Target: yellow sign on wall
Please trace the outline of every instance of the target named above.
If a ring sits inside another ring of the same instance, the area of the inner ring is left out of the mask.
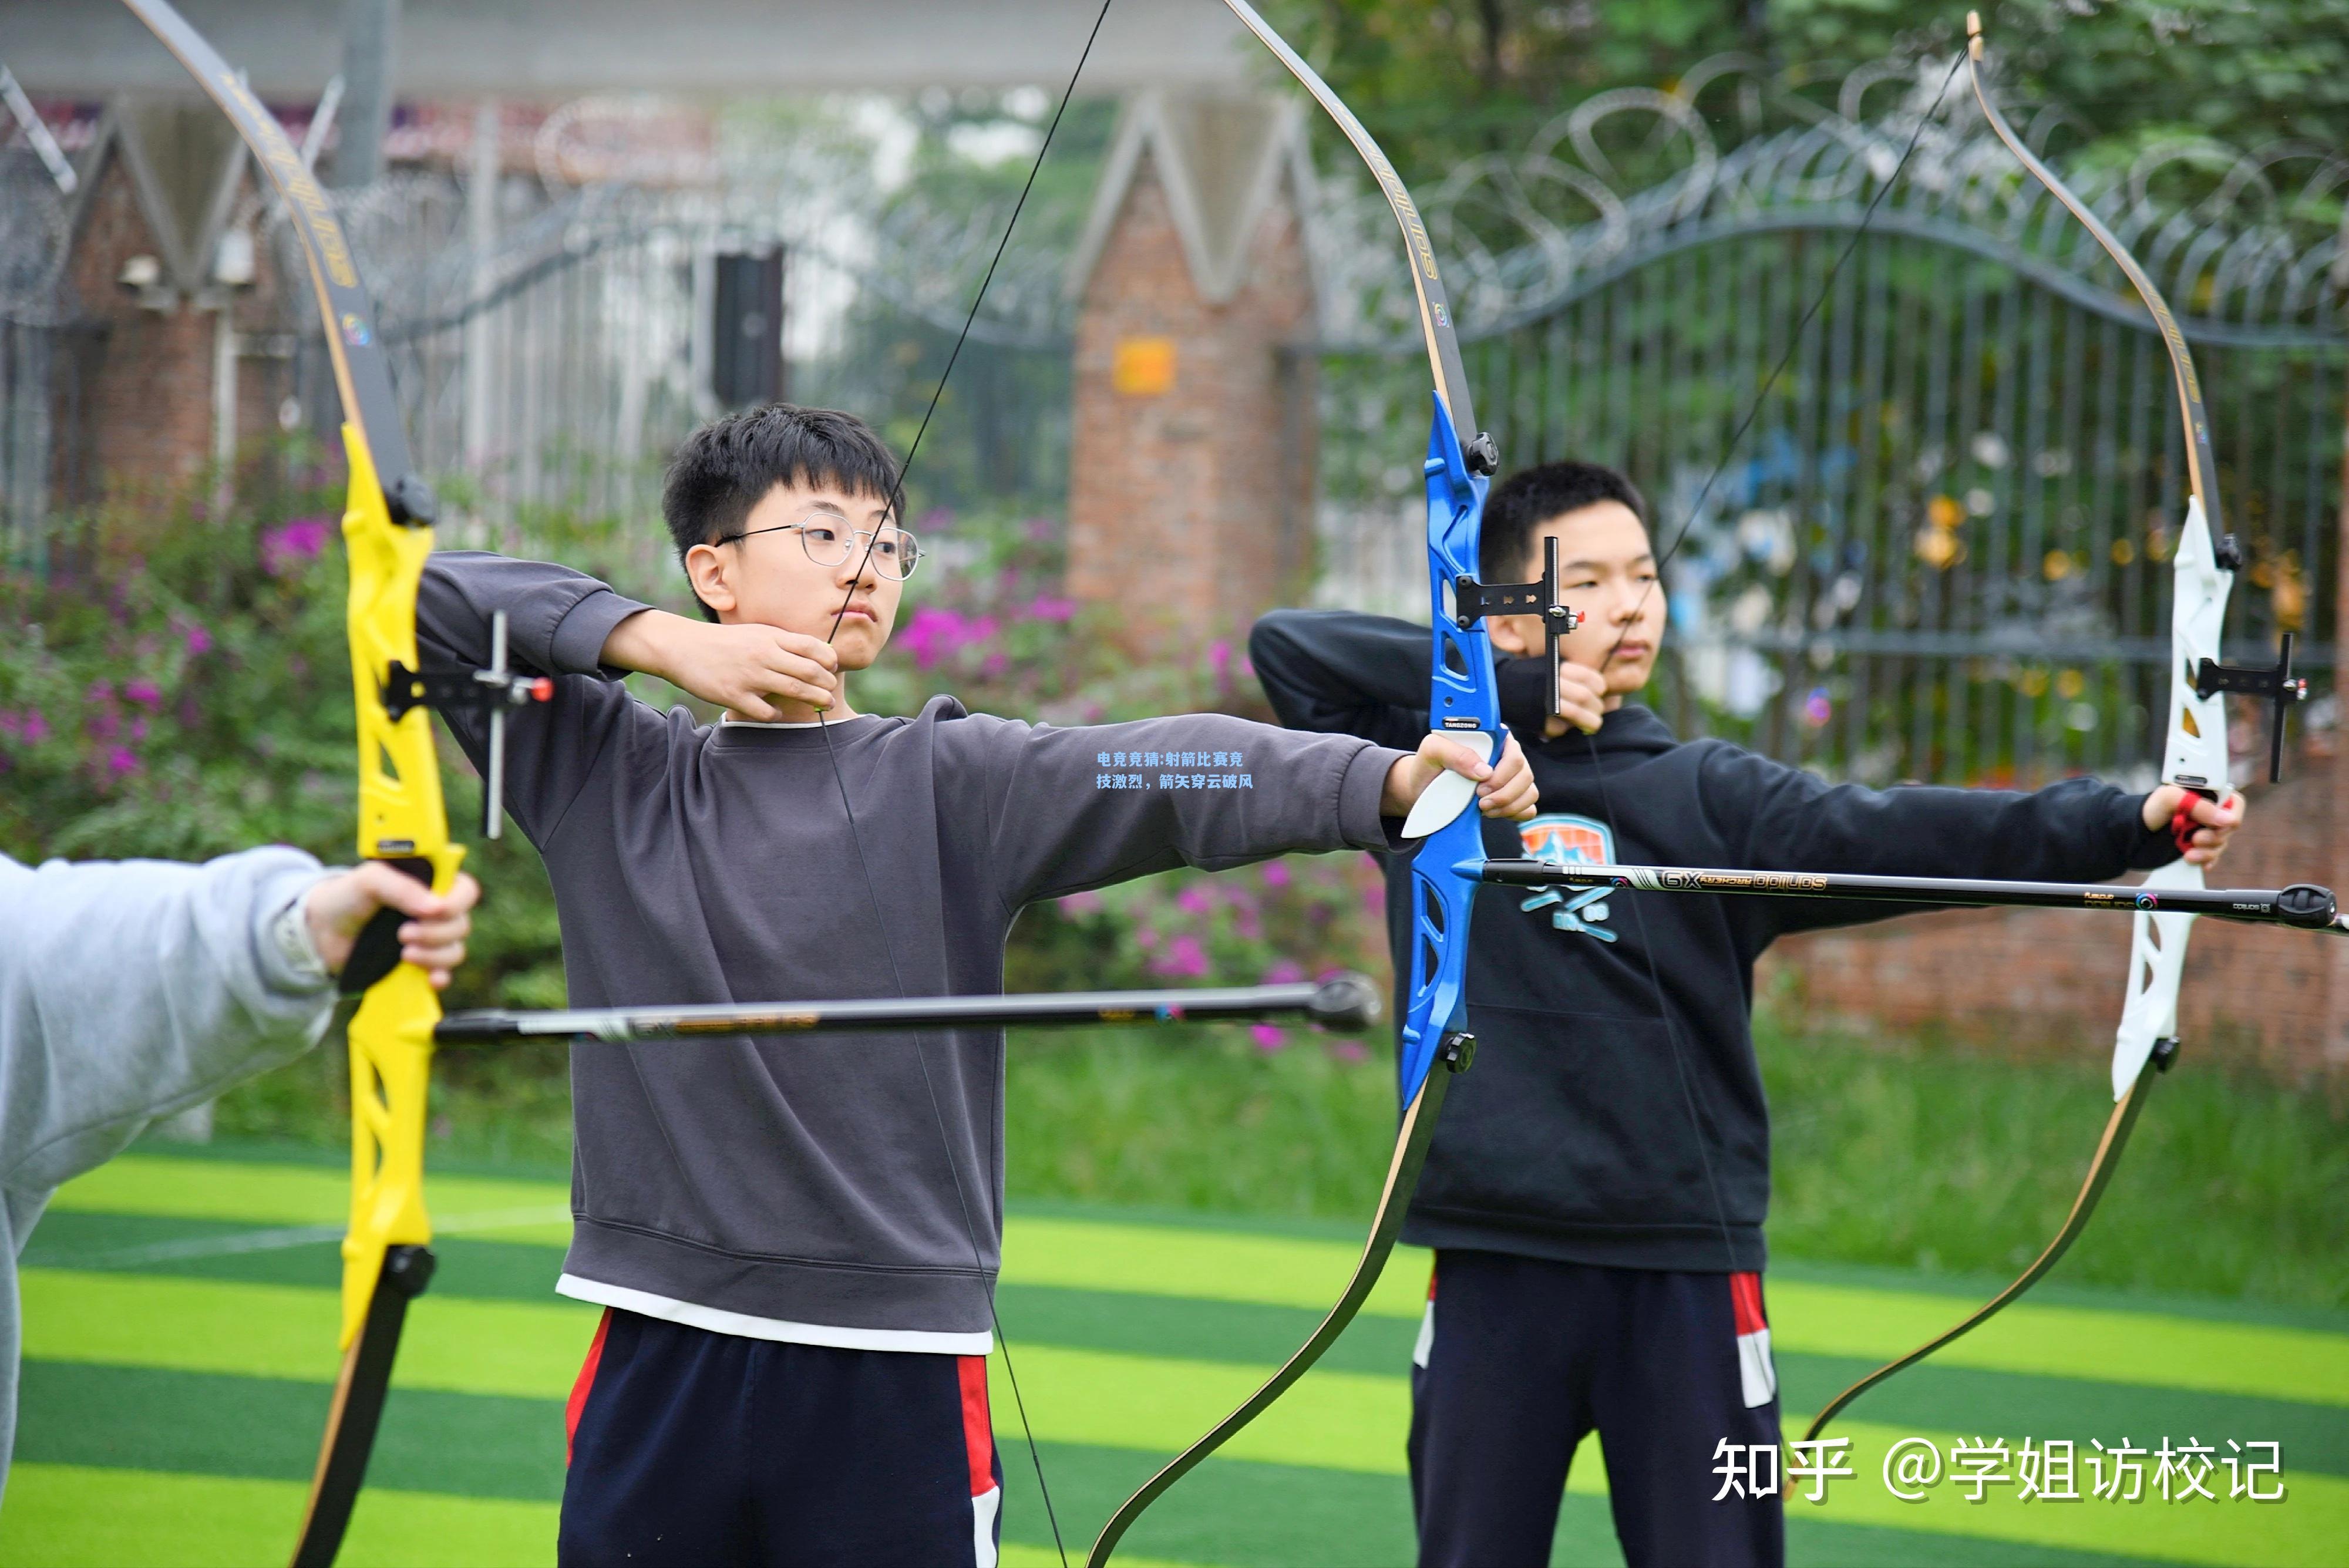
[[[1176,348],[1174,338],[1165,336],[1123,337],[1116,341],[1113,353],[1112,387],[1119,395],[1136,397],[1157,397],[1173,390],[1176,374]]]

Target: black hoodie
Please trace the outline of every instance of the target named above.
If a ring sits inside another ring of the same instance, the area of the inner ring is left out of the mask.
[[[1475,1063],[1454,1086],[1403,1234],[1409,1241],[1595,1264],[1682,1271],[1759,1270],[1769,1178],[1769,1117],[1749,1030],[1754,961],[1781,933],[1886,919],[1915,908],[1800,898],[1480,888],[1466,979]],[[1628,704],[1609,714],[1597,736],[1543,737],[1547,662],[1526,658],[1498,665],[1503,713],[1527,754],[1540,794],[1539,815],[1529,823],[1485,822],[1487,856],[1744,868],[2095,882],[2176,857],[2168,834],[2142,826],[2142,797],[2080,778],[2029,794],[1975,789],[1837,785],[1716,739],[1681,742],[1650,710]],[[1274,708],[1290,728],[1350,733],[1396,748],[1413,748],[1427,732],[1430,642],[1423,626],[1350,612],[1275,611],[1250,635],[1251,659]],[[1387,857],[1389,934],[1401,983],[1408,951],[1409,855]]]

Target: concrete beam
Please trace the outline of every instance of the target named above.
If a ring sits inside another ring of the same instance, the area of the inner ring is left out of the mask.
[[[554,100],[592,92],[637,90],[715,95],[1046,85],[1057,92],[1074,65],[1098,7],[1095,0],[405,0],[397,50],[397,96],[409,99],[495,96]],[[0,57],[34,95],[99,99],[119,91],[191,91],[183,71],[122,6],[109,0],[0,0]],[[1112,6],[1079,89],[1104,93],[1153,86],[1241,88],[1257,79],[1258,50],[1216,0],[1132,0]],[[341,0],[180,0],[183,13],[264,96],[311,97],[342,67]]]

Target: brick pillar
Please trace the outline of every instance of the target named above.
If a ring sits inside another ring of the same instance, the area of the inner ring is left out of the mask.
[[[87,338],[78,407],[57,410],[57,429],[76,431],[57,441],[59,453],[78,452],[79,471],[54,476],[58,504],[69,506],[122,494],[157,494],[177,489],[205,472],[216,450],[273,431],[278,403],[289,389],[279,279],[259,216],[251,169],[225,120],[204,103],[189,109],[116,107],[86,177],[67,268],[67,286]],[[224,285],[214,274],[222,235],[241,215],[256,239],[251,282]],[[223,319],[235,332],[235,400],[230,431],[219,430],[217,401]],[[153,280],[140,287],[124,283],[126,265],[149,257]],[[222,199],[232,161],[243,171]]]
[[[1291,173],[1302,153],[1297,118],[1286,105],[1184,102],[1148,93],[1129,106],[1072,278],[1080,292],[1074,364],[1068,583],[1072,597],[1113,610],[1137,658],[1241,636],[1258,613],[1299,593],[1309,564],[1313,389],[1309,357],[1280,352],[1310,328],[1311,285]]]

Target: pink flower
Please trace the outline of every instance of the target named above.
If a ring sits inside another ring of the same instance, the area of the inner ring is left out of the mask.
[[[918,608],[897,634],[897,640],[914,660],[917,668],[927,671],[950,652],[962,628],[962,618],[953,611],[940,607],[926,605]]]
[[[1093,889],[1065,895],[1056,901],[1062,914],[1077,917],[1091,916],[1101,912],[1105,907],[1101,894]]]
[[[94,703],[111,702],[116,698],[111,681],[101,679],[92,682],[85,692],[86,701]]]
[[[1030,619],[1056,623],[1065,623],[1072,618],[1077,609],[1076,602],[1071,598],[1048,595],[1040,595],[1025,606],[1021,613]]]
[[[1281,984],[1293,983],[1302,979],[1304,972],[1302,967],[1292,961],[1284,960],[1272,966],[1265,974],[1265,982],[1270,984]]]
[[[265,531],[262,538],[262,552],[264,567],[272,576],[285,576],[301,568],[303,565],[317,556],[325,549],[331,524],[326,518],[302,518],[290,521],[277,528]]]
[[[133,718],[129,727],[130,738],[135,742],[144,741],[148,737],[149,728],[147,720],[142,717]]]
[[[26,743],[37,745],[47,739],[50,732],[45,715],[37,708],[26,708],[18,718],[18,732]]]
[[[1232,658],[1232,647],[1228,640],[1219,639],[1212,644],[1209,649],[1209,664],[1219,681],[1227,680]]]
[[[1187,913],[1195,915],[1205,915],[1214,908],[1214,898],[1205,888],[1192,887],[1185,889],[1175,899],[1176,907]]]
[[[1195,978],[1205,974],[1208,966],[1208,959],[1203,946],[1195,937],[1185,933],[1175,937],[1166,944],[1164,951],[1152,961],[1151,968],[1157,973],[1173,978]]]
[[[135,680],[126,683],[122,694],[128,700],[150,709],[159,708],[162,699],[160,689],[153,682],[146,680]]]
[[[191,622],[186,625],[183,636],[186,652],[191,657],[201,657],[211,649],[213,640],[208,629],[199,623]]]
[[[1350,1064],[1358,1064],[1367,1059],[1367,1051],[1359,1042],[1342,1039],[1337,1039],[1330,1042],[1328,1047],[1329,1053],[1334,1059]]]
[[[1261,875],[1264,885],[1275,889],[1288,888],[1293,880],[1292,874],[1282,862],[1276,860],[1263,864]]]
[[[1288,1044],[1285,1032],[1278,1026],[1270,1023],[1259,1023],[1251,1027],[1250,1035],[1257,1049],[1267,1054],[1279,1052]]]
[[[129,749],[118,746],[110,750],[106,757],[105,765],[109,773],[116,778],[122,777],[137,771],[140,765],[137,757]]]

